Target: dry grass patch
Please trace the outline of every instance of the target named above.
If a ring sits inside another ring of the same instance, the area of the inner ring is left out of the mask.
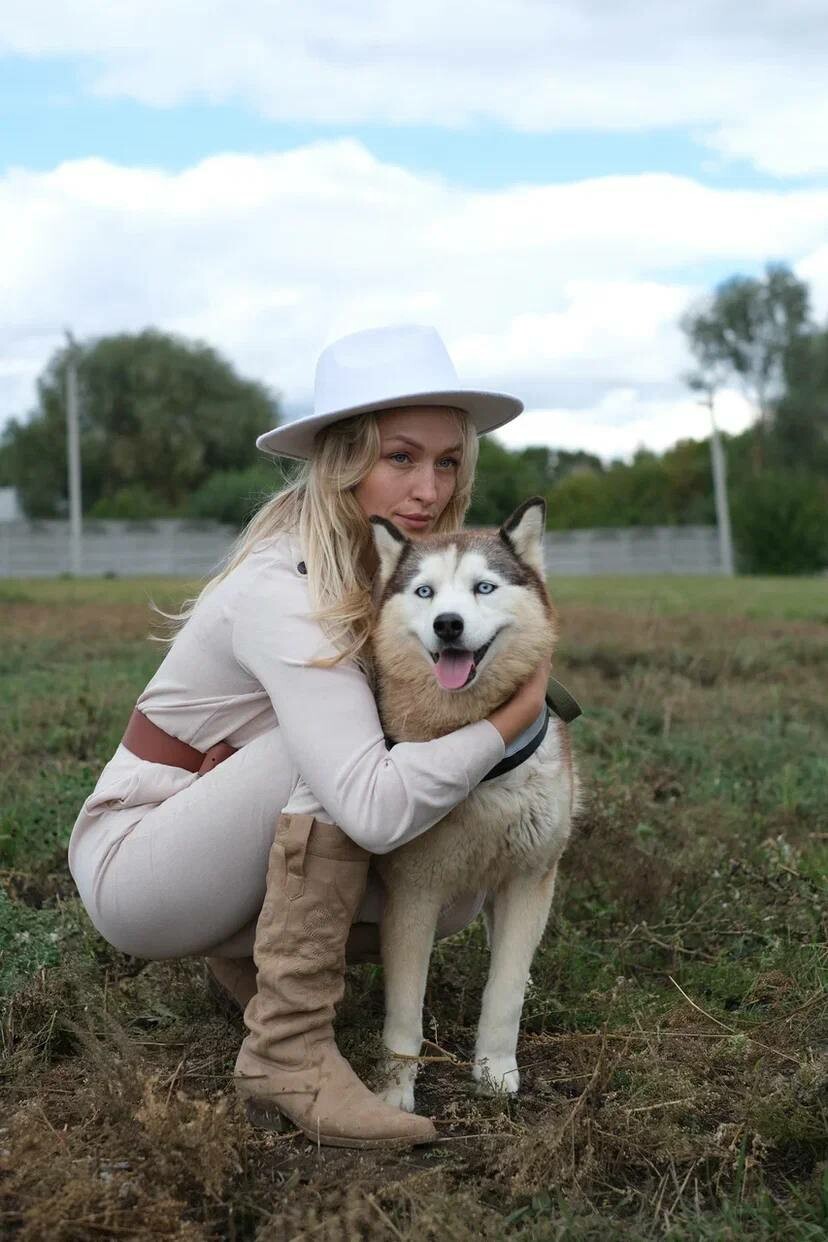
[[[519,1053],[524,1085],[516,1101],[479,1097],[467,1072],[487,964],[480,924],[436,947],[426,1000],[426,1031],[435,1044],[418,1086],[419,1108],[437,1119],[439,1143],[404,1153],[317,1149],[301,1136],[269,1134],[249,1128],[231,1092],[232,1067],[244,1026],[212,1008],[199,960],[148,963],[122,956],[100,939],[77,901],[64,859],[73,815],[116,743],[135,698],[165,651],[147,643],[146,587],[127,584],[48,584],[1,595],[8,710],[0,726],[8,766],[2,776],[0,935],[0,1233],[25,1239],[179,1238],[438,1241],[584,1239],[818,1239],[827,1229],[826,1132],[825,876],[828,860],[824,605],[807,589],[717,584],[706,608],[703,583],[640,586],[565,583],[559,675],[582,702],[586,715],[572,728],[588,794],[527,994]],[[366,1079],[375,1071],[382,1021],[382,971],[368,966],[352,969],[338,1023],[340,1045]]]

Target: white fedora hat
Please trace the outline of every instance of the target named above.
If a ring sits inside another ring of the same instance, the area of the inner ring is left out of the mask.
[[[466,411],[479,434],[498,428],[516,417],[524,409],[522,401],[507,394],[463,388],[442,338],[432,326],[398,325],[356,332],[336,340],[322,351],[316,367],[313,413],[280,426],[257,437],[257,448],[270,455],[306,459],[311,456],[315,434],[328,424],[361,412],[416,405],[449,405]]]

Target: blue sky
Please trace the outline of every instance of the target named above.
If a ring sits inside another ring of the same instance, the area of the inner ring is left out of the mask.
[[[753,166],[750,161],[719,156],[695,138],[690,130],[677,126],[619,133],[571,130],[548,133],[524,133],[485,121],[452,130],[438,125],[324,124],[279,122],[260,116],[250,106],[197,103],[174,107],[146,106],[131,100],[95,97],[84,87],[88,74],[83,63],[65,58],[36,61],[7,57],[0,59],[0,160],[5,168],[15,164],[46,171],[60,161],[94,154],[117,163],[127,156],[130,164],[180,170],[212,154],[228,151],[255,154],[287,150],[316,140],[355,136],[378,158],[474,188],[498,188],[520,183],[539,184],[560,183],[584,178],[655,170],[693,177],[720,189],[760,189],[777,187],[780,179]],[[806,185],[814,180],[807,175],[785,180]]]
[[[746,29],[725,3],[607,6],[599,0],[563,0],[549,7],[507,0],[480,11],[470,32],[462,13],[427,0],[353,6],[310,0],[302,7],[248,0],[243,28],[230,0],[62,0],[33,0],[24,11],[0,14],[0,254],[10,293],[0,321],[0,423],[32,407],[35,380],[69,323],[82,338],[154,324],[213,343],[240,368],[279,391],[287,417],[311,408],[314,358],[335,335],[384,322],[433,322],[443,333],[464,380],[522,395],[528,411],[501,434],[506,443],[546,442],[623,456],[705,431],[703,416],[680,380],[689,362],[677,323],[682,310],[732,272],[758,274],[768,259],[788,261],[811,284],[816,314],[828,311],[828,193],[826,17],[814,0],[768,0]],[[743,393],[721,394],[723,424],[739,430],[753,415]]]

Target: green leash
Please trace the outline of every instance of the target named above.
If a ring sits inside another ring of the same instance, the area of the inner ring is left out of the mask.
[[[550,709],[561,719],[566,723],[570,723],[582,714],[582,709],[572,694],[558,681],[554,678],[550,677],[547,684],[546,701]]]

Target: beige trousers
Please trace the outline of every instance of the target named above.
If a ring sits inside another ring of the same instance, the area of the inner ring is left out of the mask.
[[[206,954],[230,958],[251,956],[257,919],[265,897],[268,857],[280,814],[299,778],[277,727],[256,738],[203,777],[137,759],[120,747],[77,819],[69,844],[69,866],[85,908],[99,933],[122,952],[152,960]],[[464,896],[442,910],[437,935],[444,938],[466,926],[482,908],[483,893]],[[383,908],[383,884],[372,868],[356,922],[380,922]]]

